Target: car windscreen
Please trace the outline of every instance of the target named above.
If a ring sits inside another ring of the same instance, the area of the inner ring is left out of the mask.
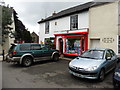
[[[8,53],[12,52],[16,45],[12,44],[12,45],[9,50],[8,52],[10,52]]]
[[[87,58],[96,59],[103,59],[104,55],[104,50],[89,50],[85,52],[79,57]]]

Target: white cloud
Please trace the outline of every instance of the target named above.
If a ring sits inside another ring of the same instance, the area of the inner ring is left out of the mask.
[[[55,11],[58,12],[64,9],[74,6],[79,5],[81,1],[82,2],[90,1],[92,0],[3,0],[6,2],[6,6],[8,3],[11,7],[15,7],[14,8],[18,14],[19,19],[21,20],[28,30],[32,32],[33,31],[35,31],[37,34],[39,31],[39,27],[37,22],[40,20],[42,19],[40,18],[44,18],[48,16],[53,15],[51,14]]]

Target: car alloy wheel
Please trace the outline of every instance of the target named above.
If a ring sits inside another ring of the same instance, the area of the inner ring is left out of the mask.
[[[32,58],[30,57],[24,57],[23,60],[23,66],[26,66],[27,67],[31,65],[32,63]]]
[[[102,69],[99,74],[99,81],[103,81],[105,77],[105,73],[103,69]]]

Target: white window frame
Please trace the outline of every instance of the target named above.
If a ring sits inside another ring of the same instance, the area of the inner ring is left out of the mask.
[[[49,34],[49,21],[48,21],[46,22],[45,23],[45,34]]]
[[[73,15],[71,16],[70,17],[70,30],[78,29],[78,15]]]

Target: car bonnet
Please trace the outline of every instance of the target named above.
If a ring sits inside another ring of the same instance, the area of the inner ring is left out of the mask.
[[[73,66],[83,68],[87,68],[95,66],[99,67],[105,60],[101,59],[94,59],[82,58],[78,57],[80,58],[76,58],[69,63],[69,66]]]

